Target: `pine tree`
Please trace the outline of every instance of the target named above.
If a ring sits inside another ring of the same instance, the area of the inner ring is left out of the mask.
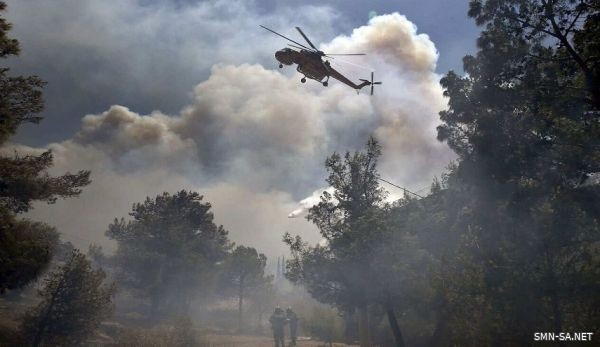
[[[386,232],[383,204],[386,192],[379,186],[376,164],[381,152],[380,146],[374,138],[370,138],[365,152],[348,153],[343,157],[335,153],[326,160],[326,166],[329,173],[327,181],[334,189],[334,194],[324,192],[319,203],[311,208],[307,218],[318,227],[321,235],[327,242],[323,245],[309,246],[299,237],[294,238],[287,233],[283,240],[290,246],[293,258],[287,262],[286,277],[295,283],[304,285],[312,296],[321,302],[334,305],[343,312],[359,310],[359,333],[361,346],[370,346],[368,311],[376,296],[377,287],[372,266],[378,248]]]
[[[174,194],[164,193],[152,199],[148,198],[142,203],[135,203],[130,214],[133,220],[129,221],[115,219],[106,232],[108,237],[117,241],[118,247],[114,260],[117,268],[117,277],[124,287],[150,300],[152,314],[186,313],[191,299],[203,289],[207,295],[212,283],[217,279],[219,263],[224,260],[232,245],[224,228],[215,224],[210,203],[203,202],[203,196],[197,193],[183,190]]]
[[[47,171],[53,164],[52,152],[47,151],[39,155],[20,155],[12,151],[6,151],[2,147],[23,123],[37,123],[42,119],[37,114],[43,109],[42,90],[44,82],[36,76],[10,76],[8,68],[0,67],[0,294],[7,290],[18,289],[35,279],[47,265],[51,258],[52,252],[58,241],[58,235],[55,229],[47,225],[19,218],[17,214],[27,212],[35,201],[53,203],[60,197],[65,198],[80,195],[82,187],[89,184],[90,171],[80,171],[74,175],[69,173],[58,177],[51,177]],[[7,36],[12,25],[0,16],[0,58],[4,59],[18,54],[20,50],[18,41]],[[5,10],[6,6],[5,2],[0,2],[0,12]]]
[[[77,250],[73,250],[67,262],[51,273],[44,281],[44,287],[38,292],[42,299],[41,303],[27,313],[22,321],[22,328],[25,336],[31,346],[73,346],[81,343],[96,330],[102,320],[109,316],[112,311],[112,305],[111,300],[115,290],[114,285],[105,283],[106,274],[101,270],[93,270],[90,261],[81,253]]]
[[[507,345],[521,345],[530,343],[532,331],[564,331],[566,327],[576,330],[591,329],[598,320],[597,301],[599,258],[595,256],[600,238],[600,189],[597,184],[586,184],[590,176],[600,171],[600,77],[598,59],[598,21],[600,10],[599,1],[541,0],[472,0],[469,13],[479,25],[485,26],[478,40],[478,54],[464,57],[465,77],[450,72],[441,80],[449,100],[449,109],[440,113],[443,123],[438,129],[438,139],[445,140],[460,157],[455,175],[459,184],[469,190],[469,196],[458,219],[463,239],[449,273],[457,276],[444,276],[452,291],[447,295],[457,308],[448,321],[454,325],[455,344],[487,344],[497,340]],[[473,316],[475,324],[465,323]]]
[[[267,280],[264,273],[267,259],[264,254],[259,254],[254,248],[243,246],[238,246],[225,258],[222,276],[226,286],[235,290],[238,301],[238,329],[241,333],[244,329],[243,320],[243,308],[244,300],[253,289],[263,286]]]

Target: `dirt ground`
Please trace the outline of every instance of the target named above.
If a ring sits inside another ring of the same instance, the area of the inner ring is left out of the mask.
[[[273,338],[241,335],[237,336],[231,335],[217,335],[209,334],[207,337],[211,347],[275,347]],[[329,345],[322,342],[311,340],[307,338],[299,337],[297,343],[297,347],[316,347],[325,346],[329,347]],[[335,344],[334,342],[333,347],[350,346],[343,344]],[[289,343],[288,339],[285,343]]]
[[[205,331],[199,333],[199,338],[204,341],[208,342],[210,347],[275,347],[273,337],[265,336],[222,334],[212,332],[208,333]],[[4,300],[0,299],[0,347],[8,346],[5,340],[10,340],[12,335],[15,335],[18,329],[19,319],[28,306],[24,304],[9,303]],[[297,347],[330,347],[329,344],[319,341],[314,341],[307,337],[298,337]],[[97,339],[93,346],[114,346],[113,339],[103,334],[104,339]],[[105,321],[104,325],[122,327],[120,324],[112,322],[106,323]],[[333,343],[332,347],[352,346],[344,344]],[[286,336],[286,347],[288,347],[289,342],[289,336]]]

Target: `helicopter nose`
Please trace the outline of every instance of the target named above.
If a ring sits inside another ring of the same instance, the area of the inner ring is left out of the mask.
[[[291,63],[289,53],[281,50],[275,53],[275,58],[281,63],[286,65],[290,65]]]
[[[275,54],[275,58],[279,61],[282,62],[282,59],[284,55],[283,52],[279,51],[278,50]]]

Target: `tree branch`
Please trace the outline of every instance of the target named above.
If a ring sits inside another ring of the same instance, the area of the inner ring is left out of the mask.
[[[541,0],[542,3],[545,7],[546,12],[546,16],[550,21],[552,27],[555,34],[556,35],[552,35],[557,38],[563,45],[567,50],[572,57],[580,67],[586,76],[587,77],[590,73],[589,69],[587,65],[583,59],[575,50],[567,38],[562,32],[560,28],[556,22],[554,15],[554,10],[552,5],[549,1]]]

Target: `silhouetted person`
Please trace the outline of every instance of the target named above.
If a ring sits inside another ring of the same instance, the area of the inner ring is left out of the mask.
[[[289,324],[290,332],[291,346],[296,346],[297,336],[298,317],[291,307],[288,307],[286,311],[286,317]]]
[[[276,307],[273,314],[271,315],[269,320],[272,326],[275,342],[275,347],[285,347],[284,340],[284,328],[286,321],[286,316],[283,311],[280,307]]]

